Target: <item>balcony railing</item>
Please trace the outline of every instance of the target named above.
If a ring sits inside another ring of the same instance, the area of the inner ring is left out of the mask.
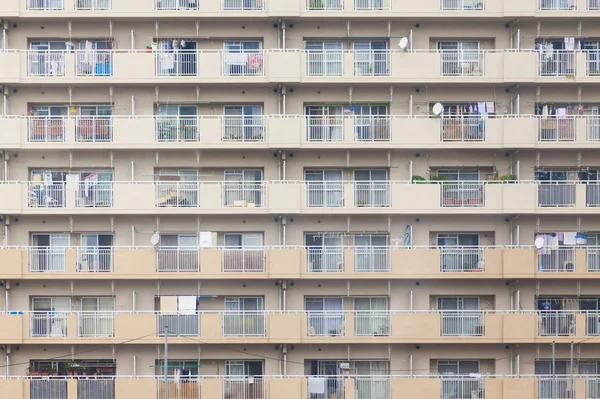
[[[460,142],[464,142],[485,141],[486,119],[480,118],[465,118],[447,119],[445,118],[441,120],[441,141],[446,142],[451,142],[455,141]]]
[[[566,399],[575,398],[575,387],[572,386],[572,382],[569,376],[550,376],[542,376],[538,377],[538,399]]]
[[[600,184],[598,183],[588,183],[586,186],[586,203],[588,207],[596,207],[600,206]]]
[[[354,185],[355,205],[357,207],[389,207],[391,204],[391,196],[390,183],[386,181],[356,181]]]
[[[85,207],[94,208],[108,208],[113,207],[114,189],[114,182],[110,181],[99,181],[89,179],[83,182],[79,182],[77,195],[76,198],[76,206],[81,208]]]
[[[307,262],[308,272],[344,272],[344,251],[343,247],[325,247],[321,248],[307,247]]]
[[[76,76],[92,76],[96,77],[103,76],[113,76],[113,51],[109,50],[80,50],[75,53],[76,59]]]
[[[223,121],[222,140],[226,142],[261,142],[265,141],[265,128],[263,122],[263,116],[224,116],[222,120]]]
[[[439,52],[441,61],[441,76],[484,76],[484,70],[485,52],[478,50],[444,50]]]
[[[191,181],[189,182],[182,181],[172,182],[167,182],[161,181],[155,183],[156,191],[156,206],[161,208],[164,207],[187,208],[199,206],[199,183]]]
[[[67,337],[67,313],[57,312],[32,312],[30,315],[30,337]]]
[[[29,249],[29,272],[66,272],[66,247],[33,247]]]
[[[357,376],[355,380],[356,388],[356,399],[392,399],[391,390],[391,381],[389,377],[382,376],[380,377],[375,376],[371,377],[365,377]]]
[[[343,182],[337,181],[306,181],[307,203],[308,207],[314,207],[335,208],[344,206],[344,186]]]
[[[440,250],[441,260],[440,264],[442,272],[482,272],[485,270],[484,249],[480,247],[441,247]]]
[[[485,388],[484,379],[467,377],[450,377],[442,376],[441,383],[441,399],[485,399]]]
[[[76,0],[75,5],[75,10],[92,10],[90,11],[99,10],[112,10],[112,0]]]
[[[538,205],[541,207],[570,207],[575,206],[576,200],[576,184],[572,183],[556,182],[545,182],[538,184]]]
[[[373,337],[382,336],[387,336],[391,335],[391,321],[389,312],[365,311],[356,311],[355,316],[355,332],[356,336],[369,336]]]
[[[155,117],[155,124],[156,140],[159,142],[182,142],[199,141],[199,118],[196,116],[164,116],[160,115]]]
[[[222,0],[222,10],[247,10],[251,11],[256,10],[264,10],[265,6],[265,0]]]
[[[596,336],[600,335],[600,313],[596,312],[590,312],[586,313],[586,335],[589,336]]]
[[[63,117],[49,116],[32,116],[27,119],[28,125],[28,142],[63,142],[65,139],[65,120]]]
[[[356,76],[389,76],[391,72],[391,53],[387,50],[354,50],[354,70]]]
[[[266,257],[264,248],[226,248],[228,247],[222,249],[223,263],[223,272],[264,272],[266,269]]]
[[[53,379],[31,379],[29,383],[30,387],[30,399],[45,399],[49,398],[56,399],[68,399],[68,383],[66,379]]]
[[[265,321],[265,316],[264,312],[256,311],[258,312],[249,311],[241,312],[227,311],[223,313],[223,336],[266,336]]]
[[[600,272],[600,247],[586,247],[587,269],[588,272]]]
[[[115,379],[109,378],[97,377],[93,379],[79,379],[77,382],[77,399],[115,399]],[[181,399],[185,399],[187,398],[181,397]]]
[[[221,52],[222,62],[222,76],[263,76],[265,71],[265,52],[261,50],[245,50],[247,51],[227,52],[228,51]]]
[[[166,383],[168,387],[168,399],[197,399],[201,398],[201,385],[202,381],[200,377],[196,376],[180,376],[176,377],[168,377]],[[157,393],[156,397],[161,399],[165,398],[165,381],[162,377],[157,379]],[[119,399],[119,397],[115,398],[106,398],[109,399]]]
[[[586,141],[600,141],[600,118],[596,117],[587,117],[586,120]]]
[[[563,10],[576,10],[576,0],[539,0],[539,9],[543,11],[548,10],[554,10],[558,11]]]
[[[38,50],[27,52],[28,66],[28,76],[65,76],[65,51],[56,51],[50,50],[46,51]],[[47,0],[46,4],[51,4],[53,0]]]
[[[557,142],[564,141],[575,141],[576,137],[576,119],[572,117],[560,116],[557,118],[542,118],[538,119],[538,141],[553,141]]]
[[[485,205],[485,196],[484,183],[475,181],[471,182],[467,181],[457,181],[453,182],[441,182],[441,207],[480,207]]]
[[[337,116],[333,115],[331,116],[307,116],[307,141],[312,142],[334,142],[343,141],[344,137],[344,133],[343,128],[344,124],[344,120],[343,116]],[[369,133],[368,128],[367,130],[367,136]]]
[[[165,332],[170,336],[199,336],[200,326],[200,318],[198,314],[157,314],[157,336],[165,336]]]
[[[391,271],[391,253],[389,248],[385,247],[368,247],[358,246],[354,248],[354,254],[355,272],[387,272]]]
[[[343,0],[307,0],[307,10],[343,10]]]
[[[343,311],[331,311],[325,312],[307,311],[308,331],[308,337],[317,336],[345,336],[344,327],[344,321],[345,319]]]
[[[156,71],[155,71],[157,76],[172,76],[176,77],[187,76],[197,76],[199,67],[198,56],[198,52],[193,50],[192,51],[184,50],[174,50],[170,51],[160,50],[155,52]]]
[[[50,182],[46,183],[28,182],[28,202],[29,208],[58,208],[66,206],[66,195],[65,184],[64,182],[56,183]]]
[[[155,9],[161,11],[166,11],[189,10],[199,10],[199,4],[201,0],[155,0]]]
[[[64,0],[27,0],[27,10],[40,10],[44,11],[53,10],[64,10]]]
[[[200,250],[197,248],[173,247],[175,248],[163,247],[159,247],[156,249],[157,261],[157,272],[198,272],[200,264],[199,259]]]
[[[263,183],[259,181],[255,182],[242,182],[226,181],[222,183],[222,201],[224,207],[264,207],[264,199],[265,187]]]
[[[266,399],[266,392],[263,377],[245,377],[241,376],[237,377],[229,376],[223,380],[223,389],[224,399],[233,399],[237,398],[242,399]]]
[[[309,395],[309,399],[345,399],[345,377],[340,375],[336,376],[312,376],[308,377],[308,386],[318,386],[320,393],[312,393]],[[357,399],[388,399],[388,398],[380,396],[361,397],[357,395]],[[359,387],[358,381],[356,387]],[[321,391],[320,387],[324,388]]]
[[[114,337],[114,312],[81,312],[77,314],[77,319],[78,337]]]
[[[390,4],[390,0],[354,0],[354,4],[355,10],[370,11],[386,10],[390,10],[391,8]]]
[[[113,116],[78,116],[76,120],[75,131],[75,138],[76,142],[113,142]]]
[[[538,54],[539,65],[538,66],[538,72],[539,76],[575,76],[576,72],[576,52],[572,50],[550,50],[542,49]],[[550,1],[568,1],[566,0],[547,0]]]
[[[481,10],[485,9],[485,0],[441,0],[441,10],[456,10],[460,11]]]
[[[320,50],[306,50],[306,61],[307,59],[306,72],[307,76],[321,76],[325,77],[330,76],[343,76],[343,63],[344,53],[340,50],[318,51]],[[318,2],[322,0],[314,0]]]
[[[77,249],[77,257],[78,261],[77,266],[77,272],[113,272],[113,248],[101,247],[81,247]]]
[[[388,116],[368,116],[356,115],[354,121],[354,126],[355,140],[357,141],[366,142],[391,141],[391,118]],[[323,135],[318,134],[317,137],[322,137]],[[315,140],[319,142],[323,140]],[[341,123],[343,124],[343,119]]]
[[[600,10],[600,0],[588,0],[587,5],[587,9],[590,10]],[[597,397],[600,397],[600,393],[599,396]]]
[[[466,310],[462,311],[441,311],[441,336],[485,336],[485,326],[484,322],[485,318],[484,312],[480,311],[473,311]]]
[[[538,314],[538,336],[573,336],[576,332],[576,313],[568,311],[540,311]]]
[[[544,248],[538,250],[538,270],[541,272],[575,272],[575,258],[576,260],[575,248]]]

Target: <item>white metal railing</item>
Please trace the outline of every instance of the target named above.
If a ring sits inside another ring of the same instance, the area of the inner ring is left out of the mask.
[[[470,118],[445,118],[441,120],[441,142],[451,141],[467,142],[476,141],[485,141],[486,119],[480,118]]]
[[[484,271],[485,267],[484,253],[484,249],[479,247],[440,247],[441,265],[441,272],[467,272]]]
[[[222,249],[223,264],[223,272],[264,272],[266,269],[266,254],[264,248],[226,248],[228,247]]]
[[[379,336],[387,336],[391,335],[391,323],[390,312],[384,311],[380,312],[376,311],[356,311],[355,316],[355,332],[356,336],[370,336],[374,337]]]
[[[345,318],[343,311],[331,311],[325,312],[311,311],[307,311],[308,336],[345,336],[344,322]]]
[[[179,247],[172,248],[168,247],[156,247],[157,263],[157,272],[198,272],[200,264],[199,260],[200,250],[197,248],[189,247],[191,248]]]
[[[319,392],[309,394],[308,399],[345,399],[345,376],[308,376],[308,386],[315,386],[319,387]],[[387,398],[374,397],[362,398],[364,397],[357,397],[357,399],[385,399]]]
[[[77,315],[77,319],[78,337],[110,337],[114,336],[114,313],[110,312],[79,312]]]
[[[571,378],[568,376],[544,376],[542,377],[538,377],[538,399],[570,399],[576,397],[574,390],[576,388],[571,386]]]
[[[28,182],[28,194],[29,198],[28,202],[30,208],[47,208],[66,207],[66,195],[65,184],[64,182],[56,183],[44,183]]]
[[[343,10],[343,0],[307,0],[306,2],[307,6],[307,10]]]
[[[222,0],[222,9],[225,10],[264,10],[265,6],[265,0]]]
[[[75,135],[76,142],[113,142],[113,116],[79,116],[76,118]]]
[[[115,379],[108,377],[108,378],[100,376],[92,379],[79,379],[77,383],[77,399],[115,399]],[[179,397],[176,399],[188,399],[183,397]]]
[[[485,0],[441,0],[441,10],[458,10],[462,11],[475,10],[485,10]]]
[[[390,0],[354,0],[354,6],[355,10],[373,11],[382,10],[390,10],[391,8],[390,4]]]
[[[441,182],[441,207],[479,207],[485,205],[485,196],[484,183],[476,181],[457,181],[453,182]]]
[[[222,128],[222,141],[243,142],[261,142],[265,141],[265,137],[264,116],[224,116],[222,120],[223,121]]]
[[[600,247],[594,247],[590,248],[586,248],[587,272],[600,272]]]
[[[45,378],[43,379],[32,379],[29,381],[30,399],[46,399],[50,398],[55,399],[68,399],[68,383],[66,379],[53,379]]]
[[[576,252],[575,248],[544,248],[538,250],[538,270],[541,272],[575,272],[575,267]]]
[[[65,117],[47,116],[33,116],[27,118],[28,126],[28,142],[63,142],[65,139]]]
[[[600,118],[596,117],[587,117],[586,120],[586,141],[600,141]]]
[[[307,199],[307,207],[324,207],[329,208],[344,207],[344,184],[339,181],[306,181]]]
[[[485,336],[485,323],[484,325],[485,316],[484,312],[475,310],[471,311],[466,310],[462,311],[441,311],[441,336]]]
[[[46,51],[40,50],[32,50],[27,52],[28,66],[28,76],[65,76],[65,51],[54,51],[50,50]]]
[[[112,0],[75,0],[75,10],[112,10]]]
[[[378,377],[374,376],[370,377],[363,377],[357,376],[355,380],[356,388],[356,399],[392,399],[391,390],[391,381],[389,377],[382,376]]]
[[[485,399],[485,386],[484,379],[480,378],[458,377],[449,377],[443,376],[441,380],[441,399]]]
[[[45,11],[50,10],[64,10],[64,0],[27,0],[27,10],[43,10]]]
[[[80,50],[75,53],[76,59],[76,76],[92,76],[96,77],[103,76],[113,76],[113,51],[109,50]]]
[[[161,11],[189,10],[199,10],[199,4],[201,0],[155,0],[155,9]]]
[[[91,181],[81,182],[80,180],[78,187],[76,202],[76,207],[87,207],[100,208],[113,207],[114,195],[114,182],[110,181]]]
[[[307,76],[343,76],[343,62],[344,54],[342,50],[327,50],[323,51],[315,50],[306,50],[306,61],[307,59],[306,70]],[[319,1],[321,0],[314,0]]]
[[[586,378],[586,398],[589,399],[600,399],[600,378],[596,376],[592,377],[590,377]]]
[[[265,385],[263,377],[228,376],[223,379],[223,399],[266,399],[266,394]]]
[[[552,182],[554,183],[545,182],[538,185],[538,205],[541,207],[564,207],[575,206],[576,198],[576,183]]]
[[[391,118],[388,116],[366,116],[356,115],[354,119],[354,128],[355,140],[363,142],[387,141],[391,141]],[[343,130],[340,128],[340,139],[343,139]],[[343,129],[343,117],[341,123]],[[322,135],[318,135],[318,137],[322,137]],[[315,140],[319,142],[323,140]]]
[[[589,207],[596,207],[600,206],[600,184],[598,183],[588,183],[586,186],[586,205]]]
[[[325,116],[321,117],[311,116],[307,116],[307,141],[312,142],[316,141],[319,142],[324,142],[343,141],[344,137],[344,120],[343,116],[337,116],[333,115],[331,116]]]
[[[391,271],[391,252],[389,248],[385,247],[368,247],[358,246],[354,248],[354,256],[355,272],[387,272]]]
[[[30,315],[30,337],[67,337],[67,314],[60,312],[32,312]]]
[[[590,10],[600,10],[600,0],[588,0],[587,5],[587,9]],[[599,396],[600,398],[600,395]]]
[[[199,64],[198,60],[199,52],[194,50],[175,50],[169,51],[163,50],[155,51],[155,57],[156,67],[155,71],[157,76],[197,76],[198,72]]]
[[[543,11],[548,10],[576,10],[576,0],[539,0],[539,9]]]
[[[323,247],[321,248],[307,247],[307,262],[308,272],[344,272],[344,247]]]
[[[391,196],[390,183],[386,181],[356,181],[354,185],[355,205],[357,207],[387,207],[391,206]]]
[[[265,321],[265,313],[261,311],[246,311],[242,312],[230,311],[223,312],[223,336],[266,336]]]
[[[560,116],[556,118],[538,118],[538,141],[575,141],[576,137],[576,118],[564,116],[565,117]]]
[[[33,247],[29,249],[29,272],[66,272],[66,247]]]
[[[77,257],[78,261],[77,266],[77,272],[113,272],[113,248],[101,247],[79,247],[77,250]]]
[[[587,312],[586,315],[586,335],[589,336],[596,336],[600,335],[600,313],[596,312]]]
[[[387,50],[354,50],[354,72],[355,76],[389,76],[391,72],[391,53]]]
[[[155,125],[156,141],[161,142],[176,142],[199,141],[199,118],[196,116],[155,116]]]
[[[587,76],[600,76],[600,50],[585,50],[586,58],[586,72]],[[600,0],[596,0],[599,4],[600,4]]]
[[[538,336],[573,336],[576,332],[576,313],[568,311],[538,311]]]
[[[549,50],[543,49],[538,52],[538,61],[539,59],[538,72],[539,76],[575,76],[576,72],[576,52],[573,50]]]
[[[264,186],[263,182],[230,182],[226,181],[222,183],[222,199],[224,207],[264,207]]]
[[[478,50],[439,50],[441,62],[441,76],[484,76],[484,70],[485,52]]]
[[[226,51],[221,52],[222,64],[222,76],[263,76],[265,71],[265,52],[262,50],[246,50],[244,51],[235,51],[230,52]]]
[[[200,328],[200,319],[199,314],[195,313],[189,314],[164,314],[160,313],[156,315],[157,317],[157,336],[165,336],[165,333],[170,336],[199,336]]]
[[[199,183],[197,182],[176,181],[172,182],[158,181],[160,182],[155,182],[156,192],[156,207],[160,208],[165,207],[186,208],[199,206]]]

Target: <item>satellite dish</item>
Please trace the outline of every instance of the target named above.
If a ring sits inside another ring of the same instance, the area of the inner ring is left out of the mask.
[[[542,237],[537,237],[534,242],[536,249],[538,249],[538,250],[543,248],[545,244],[545,239]]]
[[[150,241],[150,243],[154,246],[155,246],[159,243],[160,237],[161,236],[157,233],[154,233],[151,238]]]
[[[433,107],[432,111],[433,111],[434,116],[437,117],[441,116],[443,112],[443,105],[440,103],[436,103]]]
[[[399,42],[398,45],[399,48],[403,50],[405,50],[407,47],[409,43],[409,41],[407,37],[402,37]]]

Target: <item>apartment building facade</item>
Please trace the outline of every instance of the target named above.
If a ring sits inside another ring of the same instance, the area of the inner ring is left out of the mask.
[[[600,399],[600,55],[600,1],[590,0],[83,0],[1,0],[0,102],[0,397],[20,399],[124,399],[130,397],[184,399],[474,399]]]

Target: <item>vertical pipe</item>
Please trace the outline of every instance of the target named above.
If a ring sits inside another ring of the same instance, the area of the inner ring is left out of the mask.
[[[164,358],[163,370],[164,374],[164,399],[169,399],[168,378],[168,326],[165,326],[164,333],[165,331],[165,337]]]
[[[551,397],[552,399],[556,399],[556,378],[555,357],[555,341],[552,341],[552,363],[551,370],[552,374],[551,391]]]
[[[282,233],[282,242],[283,240],[282,245],[285,246],[286,246],[286,226],[284,223]]]
[[[8,226],[5,221],[4,230],[4,246],[7,247],[9,246],[9,231]]]
[[[286,376],[287,376],[287,353],[284,353],[283,362],[283,375]]]
[[[8,354],[6,356],[6,369],[5,376],[8,377],[10,376],[10,358]]]
[[[7,160],[5,160],[4,163],[4,182],[8,182],[9,180],[9,165]]]
[[[287,286],[285,280],[282,283],[282,299],[283,301],[282,306],[282,310],[285,311],[287,310],[286,292]]]
[[[7,113],[8,102],[8,98],[6,93],[4,93],[3,98],[3,114],[2,112],[3,117],[6,117],[8,112]]]
[[[571,341],[570,346],[570,384],[569,397],[570,399],[574,399],[574,394],[573,396],[574,390],[574,379],[573,360],[574,343],[575,342]]]
[[[133,377],[137,377],[137,359],[136,355],[133,355]]]
[[[282,49],[285,50],[286,48],[286,23],[284,20],[282,23]]]

